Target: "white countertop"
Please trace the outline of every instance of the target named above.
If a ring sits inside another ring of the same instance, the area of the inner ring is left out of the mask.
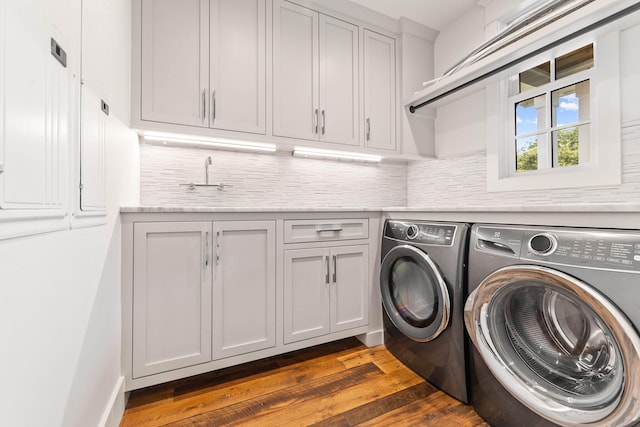
[[[329,212],[572,212],[581,213],[596,212],[601,213],[612,212],[640,212],[640,204],[636,203],[626,204],[592,204],[570,205],[529,205],[463,206],[393,207],[259,207],[214,207],[138,206],[127,206],[119,208],[121,213],[234,213],[264,213]]]

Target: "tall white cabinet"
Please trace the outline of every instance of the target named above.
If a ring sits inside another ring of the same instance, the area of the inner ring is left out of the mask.
[[[273,135],[351,145],[359,145],[359,107],[358,26],[282,0],[276,0],[274,4],[273,51]]]
[[[141,77],[140,116],[142,120],[218,129],[265,134],[265,53],[266,49],[265,32],[266,19],[265,2],[260,0],[141,0],[141,31],[140,69]]]
[[[68,151],[72,133],[73,81],[77,60],[78,20],[59,11],[68,8],[74,11],[75,6],[65,1],[26,0],[22,1],[4,1],[0,3],[0,238],[32,233],[36,230],[46,231],[66,228]],[[19,219],[26,219],[27,223],[18,223]]]

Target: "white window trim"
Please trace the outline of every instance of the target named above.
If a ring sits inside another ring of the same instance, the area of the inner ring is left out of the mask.
[[[550,189],[612,186],[621,185],[621,106],[620,69],[619,52],[620,48],[619,31],[610,31],[605,34],[592,34],[578,38],[547,53],[520,64],[509,73],[512,75],[590,43],[594,43],[595,65],[591,78],[591,131],[592,139],[591,161],[587,164],[569,167],[545,169],[517,174],[513,173],[515,150],[513,139],[513,123],[508,121],[511,114],[508,89],[509,85],[508,78],[487,86],[487,192],[520,191]]]

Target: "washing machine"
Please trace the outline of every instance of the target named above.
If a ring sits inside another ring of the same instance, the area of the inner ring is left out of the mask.
[[[640,232],[632,231],[526,226],[476,225],[471,228],[468,275],[470,293],[464,309],[466,328],[473,344],[471,353],[471,399],[476,412],[493,427],[592,426],[622,426],[637,425],[640,413]]]
[[[380,283],[383,307],[384,341],[386,348],[402,362],[426,380],[462,402],[468,403],[467,370],[467,356],[463,315],[465,296],[465,265],[469,224],[454,223],[387,220],[385,223],[381,247],[382,263],[380,273]]]

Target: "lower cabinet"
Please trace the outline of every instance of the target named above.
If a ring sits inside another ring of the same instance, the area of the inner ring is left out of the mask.
[[[122,223],[123,237],[122,255],[123,363],[127,391],[166,382],[369,332],[369,310],[372,272],[369,252],[372,242],[368,218],[315,218],[311,215],[298,219],[282,219],[271,213],[264,219],[256,215],[181,213],[141,213],[124,214]]]
[[[369,286],[368,261],[368,245],[353,245],[351,246],[313,247],[297,249],[288,249],[284,251],[284,340],[285,344],[368,325],[368,290]]]
[[[218,222],[147,222],[134,224],[133,312],[132,377],[136,378],[203,363],[213,360],[275,346],[275,221],[222,221]]]

